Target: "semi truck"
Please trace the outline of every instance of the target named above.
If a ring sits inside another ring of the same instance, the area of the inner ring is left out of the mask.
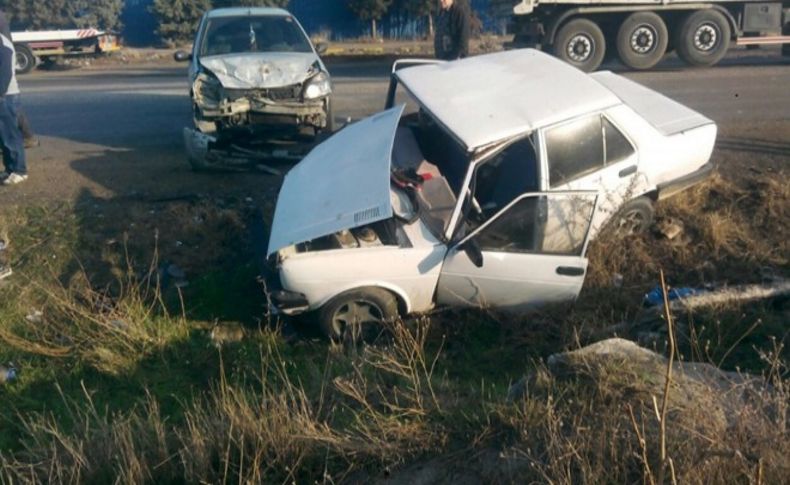
[[[92,28],[85,29],[12,32],[12,39],[16,53],[16,73],[21,74],[29,73],[40,62],[47,62],[54,61],[56,57],[67,56],[97,54],[112,52],[120,49],[119,37],[110,32]]]
[[[585,71],[593,71],[606,59],[616,57],[631,69],[648,69],[656,65],[667,52],[675,51],[680,58],[691,66],[711,66],[720,61],[732,45],[756,46],[782,44],[782,55],[790,55],[790,2],[771,2],[752,0],[513,0],[509,30],[514,36],[509,48],[538,47]]]

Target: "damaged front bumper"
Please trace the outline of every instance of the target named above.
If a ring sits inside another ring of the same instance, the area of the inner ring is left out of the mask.
[[[234,141],[234,137],[217,134],[207,134],[192,128],[183,128],[183,138],[189,163],[197,170],[216,168],[221,169],[237,168],[242,169],[254,167],[275,175],[282,175],[282,171],[268,164],[273,162],[294,163],[302,159],[314,146],[315,141],[309,143],[302,140],[265,140],[241,143]]]
[[[266,295],[269,312],[272,315],[276,315],[295,316],[307,312],[310,307],[309,303],[304,294],[283,289],[279,277],[279,271],[270,263],[266,263],[262,272],[262,279],[265,285],[264,290]]]

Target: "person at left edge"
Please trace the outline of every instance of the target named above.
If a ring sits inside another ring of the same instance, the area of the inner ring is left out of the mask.
[[[19,128],[18,115],[20,93],[15,74],[15,51],[5,13],[0,10],[0,138],[2,142],[3,160],[5,171],[0,177],[4,185],[13,185],[24,181],[28,178],[27,171],[23,136]]]

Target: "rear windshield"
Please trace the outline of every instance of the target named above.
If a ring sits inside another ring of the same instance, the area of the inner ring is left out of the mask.
[[[207,26],[200,54],[205,56],[257,52],[312,52],[311,46],[303,31],[291,16],[256,16],[222,17],[209,20]]]

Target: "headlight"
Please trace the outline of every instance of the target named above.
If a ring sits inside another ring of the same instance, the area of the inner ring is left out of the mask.
[[[324,72],[321,72],[309,80],[304,90],[304,98],[310,100],[330,95],[332,90],[330,80],[328,74]]]

